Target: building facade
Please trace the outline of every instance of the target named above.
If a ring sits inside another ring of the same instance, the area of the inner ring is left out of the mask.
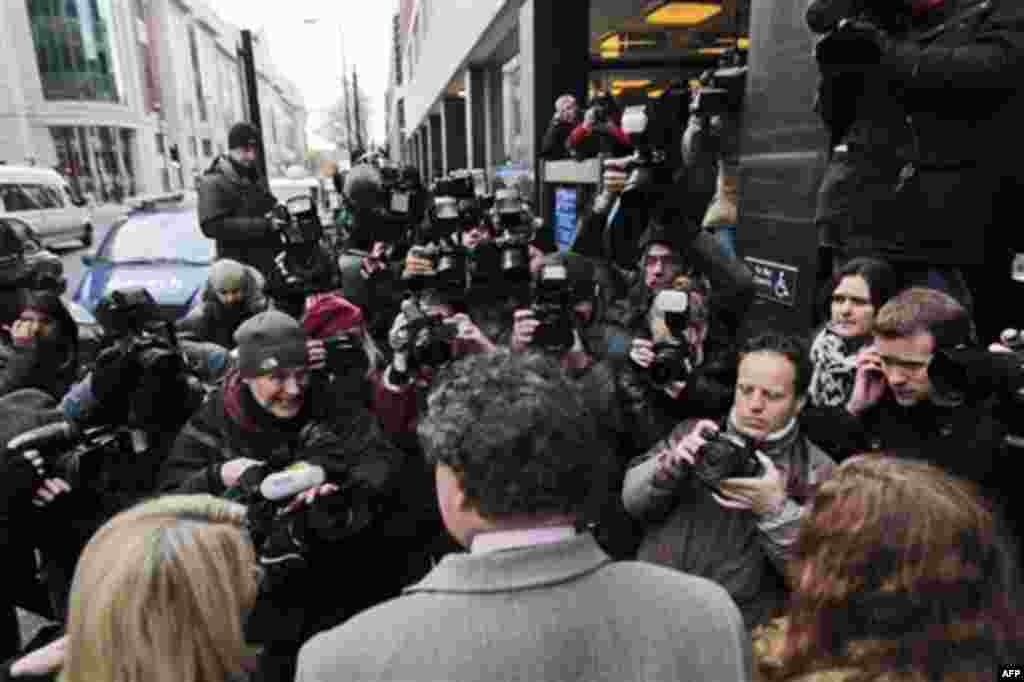
[[[0,161],[16,164],[29,163],[61,169],[78,190],[104,202],[139,193],[151,193],[192,187],[197,175],[225,148],[229,125],[246,118],[247,107],[237,49],[240,42],[240,29],[224,22],[201,0],[0,0],[0,23],[9,39],[0,44],[0,57],[7,66],[0,94]],[[256,35],[255,49],[269,170],[279,175],[291,163],[301,163],[305,153],[306,110],[296,87],[274,70],[265,41]]]
[[[709,0],[701,2],[666,0],[402,0],[395,36],[388,129],[397,157],[418,167],[427,180],[462,167],[485,169],[493,184],[517,184],[531,197],[543,179],[537,153],[554,111],[554,100],[561,94],[575,94],[582,108],[597,91],[614,94],[622,107],[659,98],[673,83],[686,83],[714,64],[725,51],[749,44],[749,0]]]

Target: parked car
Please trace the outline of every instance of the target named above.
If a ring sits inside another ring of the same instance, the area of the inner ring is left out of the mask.
[[[83,198],[75,196],[67,182],[59,173],[50,169],[22,166],[0,165],[0,217],[16,217],[29,223],[45,245],[78,238],[85,247],[91,246],[93,239],[93,219],[91,209]]]
[[[63,264],[58,256],[44,247],[42,241],[34,229],[26,221],[10,216],[0,216],[0,223],[8,225],[18,237],[22,244],[22,252],[27,270],[31,271],[36,278],[36,284],[45,286],[62,294],[67,288],[67,283],[63,271]]]
[[[94,253],[81,257],[86,269],[72,299],[92,313],[99,301],[109,292],[129,287],[145,287],[153,297],[163,320],[174,321],[185,315],[192,306],[199,301],[206,283],[210,264],[216,258],[215,243],[200,232],[196,203],[180,194],[138,202],[137,208],[115,222]]]

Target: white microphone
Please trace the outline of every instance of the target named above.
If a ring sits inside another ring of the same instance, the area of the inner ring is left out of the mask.
[[[300,462],[281,471],[267,476],[260,485],[260,493],[267,500],[276,501],[288,498],[309,489],[323,484],[326,479],[326,473],[322,467]]]

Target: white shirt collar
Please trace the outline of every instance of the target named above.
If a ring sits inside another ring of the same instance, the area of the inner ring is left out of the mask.
[[[475,535],[471,542],[470,551],[474,554],[481,554],[536,545],[549,544],[566,540],[576,535],[575,527],[568,525],[554,526],[485,532]]]

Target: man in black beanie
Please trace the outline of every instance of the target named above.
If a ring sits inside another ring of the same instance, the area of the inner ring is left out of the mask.
[[[273,267],[273,259],[282,249],[281,241],[267,215],[277,202],[269,190],[265,179],[260,176],[257,161],[260,148],[260,132],[250,124],[241,121],[231,128],[228,138],[229,153],[217,157],[199,180],[199,214],[200,226],[204,234],[217,242],[218,258],[228,258],[254,267],[266,276]]]

